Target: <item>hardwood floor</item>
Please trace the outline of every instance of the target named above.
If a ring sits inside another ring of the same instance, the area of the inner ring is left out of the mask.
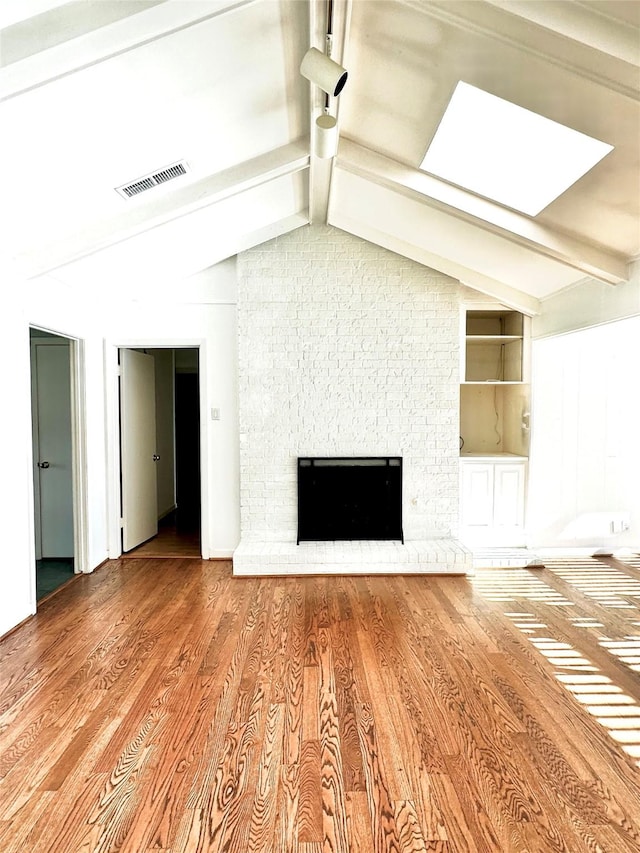
[[[172,558],[201,557],[201,546],[199,530],[195,528],[182,529],[174,523],[160,523],[157,535],[138,546],[126,555],[127,559]]]
[[[200,853],[206,851],[325,853],[462,853],[639,852],[640,846],[640,563],[625,565],[612,560],[551,563],[545,570],[483,569],[474,579],[425,577],[232,578],[229,564],[189,559],[162,560],[122,559],[80,578],[44,604],[37,616],[0,643],[0,850],[4,853]]]

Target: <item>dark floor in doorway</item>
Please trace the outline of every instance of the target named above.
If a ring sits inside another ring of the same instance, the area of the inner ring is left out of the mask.
[[[47,558],[36,561],[36,596],[38,601],[65,583],[74,576],[73,563],[73,559],[69,558]]]

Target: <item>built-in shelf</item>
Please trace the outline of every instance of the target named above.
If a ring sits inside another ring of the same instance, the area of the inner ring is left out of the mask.
[[[529,370],[529,320],[522,313],[498,305],[494,307],[465,308],[462,319],[463,351],[460,396],[460,427],[464,450],[460,453],[513,453],[526,458],[528,454]]]
[[[466,310],[466,321],[465,328],[467,337],[484,336],[503,338],[508,337],[523,337],[524,331],[524,315],[517,311],[495,308],[497,309],[478,310],[470,309]]]
[[[523,351],[524,317],[518,312],[502,310],[488,311],[467,310],[465,320],[465,363],[464,382],[523,382]]]
[[[522,335],[467,335],[466,337],[467,343],[472,343],[476,342],[481,343],[485,341],[505,343],[503,342],[522,340]]]
[[[477,544],[521,544],[524,533],[525,490],[529,445],[529,318],[500,304],[480,308],[474,305],[464,309],[461,329],[463,358],[460,384],[461,540]]]

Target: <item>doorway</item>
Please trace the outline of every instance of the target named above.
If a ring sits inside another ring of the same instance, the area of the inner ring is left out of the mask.
[[[40,601],[70,580],[79,569],[75,557],[76,527],[74,515],[74,412],[72,380],[76,352],[73,340],[33,327],[30,330],[33,463],[36,601]]]
[[[120,379],[121,491],[123,526],[122,551],[130,558],[152,558],[201,557],[200,369],[198,347],[120,349]],[[149,429],[149,411],[145,413],[140,426],[126,396],[133,393],[139,400],[145,395],[152,401],[146,409],[153,408],[153,426],[146,442],[133,461],[128,451],[132,430],[137,437],[143,428]],[[127,366],[132,359],[140,363],[147,375],[145,386],[131,389]],[[133,508],[137,514],[144,504],[150,516],[144,531],[132,538],[130,522]],[[154,480],[152,489],[143,486],[150,469]],[[140,457],[147,462],[140,466]]]

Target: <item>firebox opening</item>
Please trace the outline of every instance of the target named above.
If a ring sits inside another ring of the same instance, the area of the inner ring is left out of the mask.
[[[402,457],[300,457],[298,461],[298,544],[303,541],[366,540],[397,540],[404,542],[402,526]]]

